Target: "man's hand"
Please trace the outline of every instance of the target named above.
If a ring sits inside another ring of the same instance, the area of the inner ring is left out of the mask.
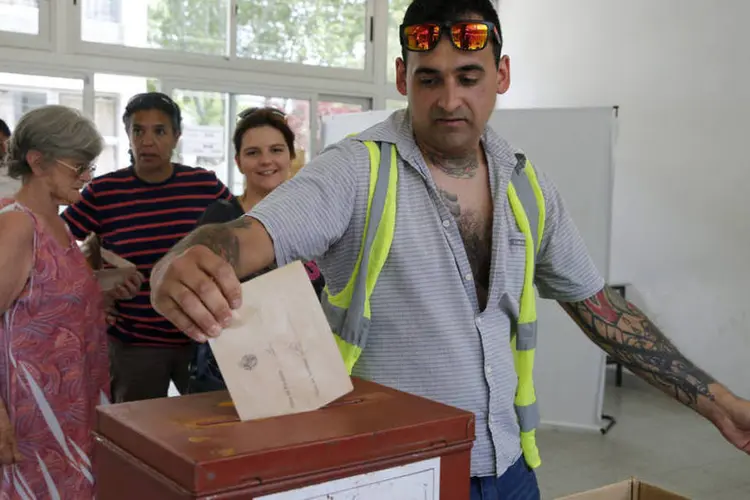
[[[750,454],[750,402],[737,397],[726,390],[718,389],[714,408],[708,407],[706,410],[707,417],[712,421],[723,436],[738,449]]]
[[[210,337],[216,337],[232,320],[232,309],[238,308],[241,303],[240,283],[234,268],[230,263],[205,245],[190,246],[179,254],[168,254],[156,264],[151,275],[151,302],[155,310],[187,335],[197,341],[204,342]]]
[[[686,358],[666,336],[636,307],[611,288],[605,287],[601,292],[580,302],[560,304],[577,323],[588,337],[615,360],[643,379],[702,415],[715,424],[725,438],[741,450],[750,453],[750,402],[737,398],[708,374]]]
[[[110,326],[116,324],[116,301],[121,300],[127,300],[132,298],[137,294],[146,278],[138,271],[134,269],[132,273],[127,280],[113,289],[104,293],[104,304],[107,322]]]

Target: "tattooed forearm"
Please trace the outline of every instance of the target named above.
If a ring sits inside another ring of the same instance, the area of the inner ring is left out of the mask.
[[[191,247],[199,245],[205,246],[215,253],[223,258],[239,273],[241,260],[239,239],[237,235],[237,230],[242,230],[249,229],[252,223],[251,217],[241,217],[233,221],[227,223],[213,224],[208,224],[200,227],[181,240],[178,244],[174,246],[170,253],[178,254]]]
[[[592,340],[613,358],[650,383],[687,405],[695,409],[701,395],[713,401],[714,395],[709,386],[715,383],[714,379],[683,356],[664,334],[638,309],[609,287],[605,287],[602,291],[587,300],[575,303],[561,303],[562,306]]]
[[[442,171],[449,176],[460,179],[466,179],[473,178],[476,174],[479,167],[479,162],[475,154],[465,157],[449,158],[433,153],[426,153],[425,157],[428,162],[436,168]]]

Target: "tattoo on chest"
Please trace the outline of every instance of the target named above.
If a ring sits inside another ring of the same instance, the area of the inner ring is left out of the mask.
[[[472,155],[464,158],[447,158],[431,153],[427,153],[426,158],[433,166],[451,177],[459,179],[469,179],[474,177],[478,171],[479,165],[476,155]]]
[[[476,211],[467,209],[461,206],[457,195],[442,189],[438,189],[444,203],[456,221],[472,271],[480,303],[484,306],[488,293],[491,262],[491,249],[492,245],[491,230],[491,222]]]

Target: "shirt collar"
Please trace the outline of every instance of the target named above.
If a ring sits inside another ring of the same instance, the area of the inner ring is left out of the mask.
[[[385,120],[356,135],[359,140],[368,141],[384,142],[396,145],[398,152],[402,159],[426,177],[429,177],[429,172],[421,152],[415,141],[410,116],[408,109],[403,109],[394,112]],[[488,124],[483,134],[481,140],[491,170],[503,177],[507,174],[508,178],[518,162],[516,154],[523,154],[520,150],[514,148],[492,128]]]

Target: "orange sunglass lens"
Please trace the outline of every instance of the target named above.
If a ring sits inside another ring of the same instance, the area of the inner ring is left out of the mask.
[[[409,26],[404,29],[404,33],[408,49],[414,51],[427,51],[434,47],[439,38],[439,26],[432,24],[421,24],[419,25]]]
[[[452,26],[452,39],[455,46],[463,50],[482,50],[486,45],[489,34],[489,29],[486,24],[478,23],[462,23]]]

